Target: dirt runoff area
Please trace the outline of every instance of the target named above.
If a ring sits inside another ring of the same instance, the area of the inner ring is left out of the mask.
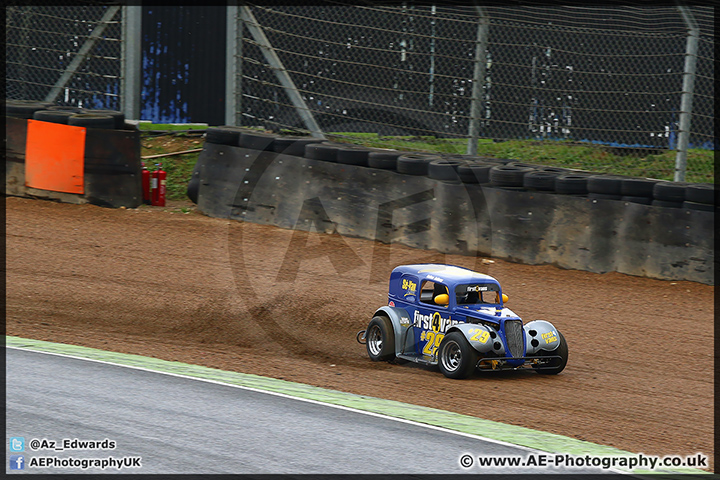
[[[714,455],[713,428],[714,382],[713,360],[714,287],[697,283],[662,281],[613,273],[599,274],[437,253],[336,235],[301,232],[204,216],[187,203],[132,209],[114,209],[11,197],[6,199],[7,283],[7,334],[147,356],[260,375],[447,410],[652,455]],[[452,263],[498,277],[510,299],[508,306],[526,321],[539,318],[554,322],[569,342],[570,356],[567,368],[558,376],[543,376],[530,372],[479,372],[466,381],[447,380],[435,367],[371,362],[355,336],[386,301],[389,272],[397,264],[422,262]]]

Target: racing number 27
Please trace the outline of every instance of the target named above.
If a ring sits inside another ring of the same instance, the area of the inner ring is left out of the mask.
[[[427,331],[422,333],[422,340],[427,340],[427,341],[423,349],[423,352],[425,355],[434,356],[435,353],[441,342],[444,337],[444,334],[431,331]]]

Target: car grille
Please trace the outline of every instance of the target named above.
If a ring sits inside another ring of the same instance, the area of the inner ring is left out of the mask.
[[[523,353],[523,341],[524,333],[521,320],[510,320],[505,322],[505,334],[507,342],[508,352],[512,357],[520,357]]]

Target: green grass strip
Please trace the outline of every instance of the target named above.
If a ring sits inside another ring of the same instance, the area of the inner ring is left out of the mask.
[[[141,122],[137,124],[140,131],[174,131],[197,130],[204,130],[208,128],[208,124],[199,123],[181,124],[157,124],[146,122]]]
[[[202,379],[250,388],[374,413],[444,428],[555,454],[632,457],[636,454],[612,447],[600,445],[559,435],[506,424],[432,408],[403,403],[395,401],[331,390],[299,383],[248,374],[227,371],[206,367],[130,354],[126,354],[78,346],[10,336],[6,336],[6,346],[78,357],[132,367]],[[688,474],[709,473],[702,470],[686,468],[667,471],[661,473]],[[637,474],[660,473],[659,469],[651,472],[636,469],[631,472]]]

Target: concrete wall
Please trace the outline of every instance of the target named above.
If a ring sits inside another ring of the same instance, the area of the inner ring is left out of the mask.
[[[553,264],[561,267],[602,273],[612,271],[667,280],[688,280],[714,285],[714,217],[712,212],[650,206],[614,200],[594,200],[586,197],[515,190],[445,181],[360,166],[354,166],[232,146],[206,143],[195,170],[199,172],[198,209],[211,216],[275,225],[283,228],[321,231],[385,242],[397,242],[413,247],[437,250],[444,253],[470,255],[481,254],[527,264]]]

